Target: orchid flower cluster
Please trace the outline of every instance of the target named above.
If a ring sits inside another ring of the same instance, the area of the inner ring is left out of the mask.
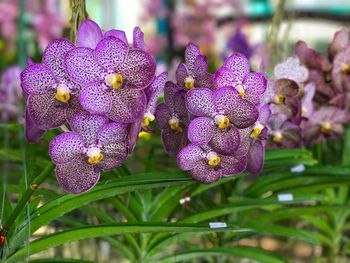
[[[343,125],[350,120],[350,115],[347,109],[349,88],[347,80],[350,72],[350,57],[346,54],[350,54],[350,44],[347,30],[342,29],[335,34],[333,41],[328,49],[329,53],[329,59],[307,47],[305,43],[300,40],[296,45],[295,52],[296,56],[288,58],[284,63],[276,65],[273,75],[269,82],[269,87],[265,101],[270,104],[272,115],[269,124],[269,139],[267,145],[268,148],[298,148],[304,145],[310,146],[314,144],[319,143],[327,139],[338,138],[343,134]]]
[[[181,169],[189,171],[190,175],[199,182],[208,183],[214,182],[224,176],[231,176],[246,170],[255,174],[261,170],[264,158],[264,148],[270,111],[267,104],[263,104],[261,99],[266,89],[267,80],[261,73],[251,72],[247,58],[239,53],[233,53],[213,75],[208,72],[208,63],[195,44],[188,44],[185,53],[185,62],[179,65],[176,72],[176,83],[166,82],[167,72],[155,76],[156,63],[153,57],[148,53],[141,30],[136,26],[133,35],[133,44],[129,45],[124,32],[117,30],[103,32],[97,24],[91,20],[86,20],[80,25],[77,35],[77,46],[66,39],[58,39],[50,43],[44,51],[42,63],[37,64],[29,60],[27,66],[21,74],[21,84],[26,100],[26,122],[25,129],[28,142],[36,143],[48,129],[61,127],[64,131],[51,141],[49,147],[50,157],[56,165],[56,176],[59,183],[66,192],[77,194],[89,190],[98,182],[101,171],[107,171],[119,166],[125,161],[132,152],[140,131],[151,132],[150,122],[155,121],[160,129],[165,149],[170,155],[177,155],[178,164]],[[157,99],[164,88],[164,103],[157,105]]]

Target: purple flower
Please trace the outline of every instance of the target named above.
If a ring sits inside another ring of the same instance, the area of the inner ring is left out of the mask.
[[[343,131],[343,125],[350,120],[350,116],[348,112],[337,107],[331,106],[323,106],[317,110],[313,112],[308,121],[304,123],[303,128],[305,143],[308,145],[316,144],[321,142],[327,139],[331,139],[338,138],[342,135]]]
[[[55,128],[61,126],[66,122],[67,112],[74,109],[73,105],[81,87],[71,80],[66,73],[64,66],[64,57],[66,53],[74,47],[73,43],[65,39],[59,39],[50,43],[44,51],[43,60],[43,64],[36,64],[30,63],[21,74],[21,84],[23,91],[27,98],[27,114],[30,118],[33,125],[34,125],[39,129],[44,131],[51,128]]]
[[[314,110],[313,98],[314,98],[316,88],[314,84],[315,83],[308,83],[304,88],[304,93],[301,101],[302,105],[301,114],[303,118],[308,119],[309,119],[312,114]]]
[[[295,57],[289,57],[282,63],[276,65],[274,69],[274,78],[277,79],[289,79],[294,81],[297,83],[304,83],[308,78],[308,71],[306,67],[300,64],[299,58]]]
[[[156,65],[153,57],[141,49],[137,48],[129,48],[125,42],[112,35],[107,35],[97,45],[95,49],[84,47],[78,47],[68,52],[65,58],[65,65],[68,73],[71,78],[83,86],[79,99],[81,104],[84,109],[93,114],[100,114],[105,115],[114,121],[124,123],[132,123],[141,118],[144,113],[146,102],[146,97],[143,90],[150,84],[154,77]]]
[[[253,174],[259,173],[262,169],[264,163],[265,149],[265,142],[267,138],[268,132],[268,123],[270,118],[271,112],[268,105],[264,104],[259,107],[259,117],[255,123],[248,128],[239,130],[241,140],[240,141],[239,149],[236,151],[235,156],[243,156],[247,155],[248,161],[247,167],[247,171]]]
[[[183,94],[175,84],[171,82],[166,82],[164,90],[164,103],[159,104],[156,109],[155,115],[156,119],[156,123],[159,129],[161,129],[161,135],[164,147],[166,151],[169,155],[175,155],[186,145],[188,141],[187,136],[187,130],[189,119],[188,113],[186,108],[185,101]]]
[[[242,54],[249,59],[252,55],[254,50],[249,44],[247,37],[247,35],[242,32],[242,25],[244,24],[240,24],[228,40],[227,45],[227,49],[232,52],[238,52]]]
[[[191,43],[186,46],[185,55],[185,63],[180,63],[176,71],[176,76],[177,84],[180,88],[184,90],[188,90],[199,87],[213,88],[212,77],[208,70],[208,63],[206,57],[200,53],[200,51],[198,47],[192,43]]]
[[[100,115],[92,115],[84,112],[76,114],[72,118],[70,124],[72,131],[62,133],[55,138],[50,143],[50,156],[52,160],[56,165],[56,177],[63,190],[69,193],[76,194],[87,191],[93,187],[99,180],[101,170],[110,170],[122,164],[127,159],[127,124],[108,123],[108,118]]]
[[[200,146],[193,144],[189,144],[181,150],[177,156],[177,162],[180,169],[187,171],[189,171],[190,176],[197,181],[203,183],[210,183],[214,182],[218,180],[223,176],[230,176],[235,175],[242,172],[246,169],[247,163],[247,157],[243,156],[244,157],[237,158],[234,156],[228,156],[219,154],[212,149],[208,146]]]
[[[218,128],[223,129],[234,126],[240,129],[246,128],[254,124],[258,117],[259,113],[254,104],[242,98],[237,90],[231,87],[223,87],[214,91],[205,88],[199,89],[194,89],[186,93],[186,106],[189,112],[195,116],[210,118]]]
[[[256,104],[260,104],[261,95],[265,92],[267,85],[267,81],[265,77],[260,73],[256,72],[250,72],[250,68],[248,59],[241,53],[236,52],[229,56],[225,61],[223,66],[216,71],[213,77],[214,84],[215,88],[224,87],[231,87],[235,88],[241,97],[252,103]]]
[[[13,117],[19,116],[21,112],[21,97],[20,77],[21,69],[16,65],[8,68],[1,74],[0,79],[0,111],[3,117],[7,119]]]
[[[153,132],[153,129],[148,125],[155,120],[155,116],[154,116],[156,109],[157,100],[160,94],[163,90],[168,73],[164,72],[153,79],[152,83],[147,87],[145,91],[147,99],[146,109],[142,119],[137,121],[130,125],[129,140],[129,153],[132,152],[138,138],[141,130],[147,132]]]
[[[271,115],[268,127],[269,127],[269,139],[267,144],[267,148],[300,148],[302,143],[301,132],[300,126],[295,124],[288,120],[288,117],[282,113],[276,113]]]

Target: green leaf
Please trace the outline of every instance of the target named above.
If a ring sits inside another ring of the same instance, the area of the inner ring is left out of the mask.
[[[74,228],[64,231],[52,234],[38,239],[31,242],[30,247],[30,254],[32,255],[45,250],[67,243],[84,239],[109,236],[114,235],[130,233],[157,233],[161,232],[170,233],[197,232],[221,232],[225,231],[228,232],[243,231],[232,225],[228,225],[228,228],[215,229],[211,229],[208,224],[196,224],[174,223],[162,223],[140,222],[136,224],[128,223],[118,223]],[[17,262],[27,256],[28,251],[26,247],[16,251],[16,252],[4,261],[7,263]]]
[[[211,257],[213,256],[221,258],[224,257],[240,257],[240,258],[256,260],[257,262],[266,263],[284,263],[289,262],[278,255],[272,252],[267,251],[260,248],[255,247],[239,246],[231,248],[210,248],[202,249],[190,250],[183,252],[176,252],[176,255],[167,256],[159,260],[158,263],[168,263],[188,261],[192,260],[197,258],[202,259],[205,257]],[[234,262],[233,260],[229,262]]]

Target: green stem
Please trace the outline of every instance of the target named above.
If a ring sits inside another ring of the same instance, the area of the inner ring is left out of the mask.
[[[5,225],[9,227],[10,231],[12,230],[12,227],[16,219],[23,209],[33,193],[38,187],[46,178],[53,170],[54,166],[53,163],[50,162],[37,178],[35,178],[22,196],[17,205],[9,217],[5,224]]]
[[[86,1],[84,0],[71,0],[71,5],[72,15],[70,23],[71,23],[71,27],[70,38],[72,42],[76,43],[77,31],[81,22],[85,20],[88,16],[86,9]]]

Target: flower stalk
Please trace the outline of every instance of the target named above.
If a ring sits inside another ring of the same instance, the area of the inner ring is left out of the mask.
[[[76,41],[77,31],[81,22],[85,20],[88,16],[86,9],[86,1],[84,0],[71,0],[71,6],[72,14],[70,22],[71,26],[70,35],[70,40],[75,43],[76,43]]]

